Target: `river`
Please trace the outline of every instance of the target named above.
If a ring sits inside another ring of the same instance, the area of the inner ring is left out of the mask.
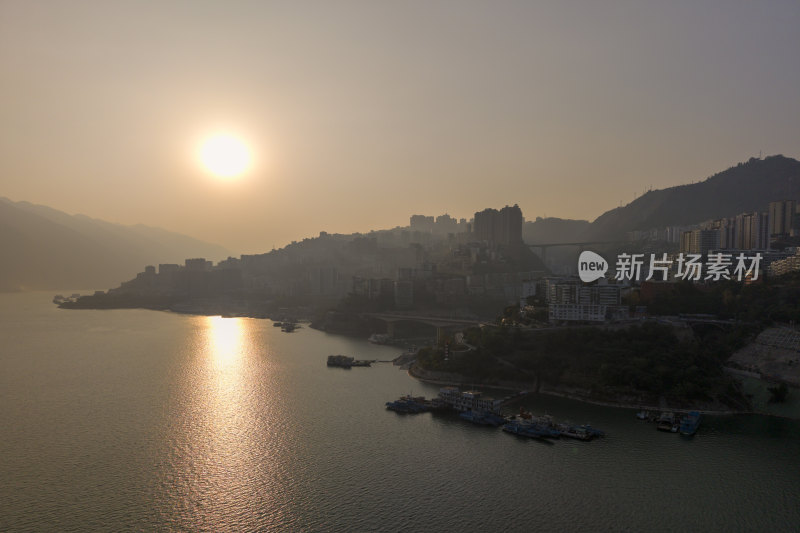
[[[51,302],[52,293],[0,293],[0,531],[439,531],[624,530],[647,531],[794,531],[800,521],[800,422],[760,416],[705,416],[694,438],[657,432],[653,425],[638,421],[631,410],[590,405],[559,398],[530,395],[522,403],[528,410],[603,428],[609,436],[588,443],[561,439],[547,444],[472,425],[452,415],[401,415],[385,410],[384,403],[408,392],[434,397],[439,387],[422,383],[387,363],[349,370],[325,367],[328,353],[384,360],[397,356],[399,349],[305,328],[285,334],[268,320],[195,316],[143,310],[58,310]]]

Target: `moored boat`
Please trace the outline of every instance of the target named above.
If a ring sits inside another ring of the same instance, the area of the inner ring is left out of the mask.
[[[657,429],[661,431],[671,432],[674,422],[674,414],[671,412],[662,412],[657,422]]]
[[[392,402],[386,402],[386,408],[399,413],[415,414],[424,412],[429,410],[429,406],[424,397],[414,397],[407,395],[399,398],[399,399]]]
[[[518,420],[513,420],[503,425],[502,429],[507,432],[522,436],[525,436],[535,438],[541,438],[545,436],[543,432],[539,431],[535,428],[530,423]]]
[[[680,434],[687,436],[691,436],[695,434],[699,426],[700,420],[700,413],[697,411],[692,411],[681,421],[680,430]]]
[[[357,360],[353,357],[341,355],[329,355],[327,359],[327,366],[332,367],[350,368],[353,367],[370,367],[373,361],[369,360]]]
[[[533,438],[557,438],[561,435],[558,430],[546,427],[544,425],[518,417],[513,417],[510,421],[503,425],[503,430],[510,433]]]
[[[483,411],[474,411],[470,410],[459,413],[459,416],[463,419],[476,424],[483,425],[488,425],[496,427],[501,425],[507,421],[500,415],[494,413]]]
[[[556,425],[556,427],[560,432],[562,436],[585,441],[589,441],[593,438],[592,434],[584,427],[580,426],[574,426],[564,423]]]
[[[606,433],[602,430],[595,428],[588,424],[586,424],[578,427],[584,430],[593,437],[605,437]]]
[[[327,366],[331,367],[350,368],[353,366],[354,358],[342,355],[329,355],[327,361]]]

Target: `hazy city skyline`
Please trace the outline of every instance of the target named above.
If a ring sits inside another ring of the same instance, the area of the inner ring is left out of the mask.
[[[253,2],[70,2],[46,4],[0,1],[0,81],[4,88],[0,137],[0,195],[119,223],[159,226],[223,245],[235,253],[255,253],[324,231],[346,233],[405,225],[413,213],[469,218],[482,208],[518,204],[527,220],[546,215],[590,220],[650,189],[697,181],[760,153],[800,156],[800,73],[795,55],[800,48],[800,5],[791,2],[605,3],[445,2],[424,3],[308,2],[300,4]],[[253,165],[238,179],[216,179],[201,164],[196,147],[213,133],[234,135],[250,149]]]

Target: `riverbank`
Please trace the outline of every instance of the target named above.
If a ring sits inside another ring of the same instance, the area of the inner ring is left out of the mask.
[[[414,363],[408,370],[408,375],[423,382],[442,386],[473,387],[478,386],[495,389],[519,392],[526,391],[558,397],[595,405],[635,410],[668,411],[686,413],[696,410],[703,414],[724,416],[753,414],[792,419],[797,419],[789,416],[751,410],[736,410],[721,406],[711,406],[707,405],[688,407],[684,406],[675,407],[665,403],[657,405],[620,400],[616,401],[594,398],[575,389],[550,385],[536,382],[522,382],[502,381],[489,383],[473,380],[456,373],[428,371]]]
[[[421,381],[444,386],[455,386],[472,388],[477,386],[517,392],[523,390],[574,400],[590,404],[636,410],[648,410],[652,411],[667,410],[682,412],[697,410],[705,414],[722,415],[747,414],[757,414],[795,420],[800,419],[800,409],[795,412],[786,412],[774,408],[769,411],[757,408],[764,407],[767,397],[760,390],[756,392],[764,397],[756,409],[744,410],[731,409],[720,404],[709,404],[671,405],[666,402],[649,402],[637,401],[634,396],[610,398],[593,395],[591,391],[528,381],[497,381],[485,382],[454,373],[426,371],[416,364],[408,368],[408,374]],[[235,316],[279,320],[286,310],[277,313],[273,310],[258,312],[245,306],[221,305],[217,302],[199,301],[191,305],[151,306],[136,306],[146,309],[170,312],[181,314]],[[309,325],[335,334],[361,337],[364,331],[375,331],[370,325],[347,332],[333,328],[322,328],[318,323]],[[101,308],[85,306],[63,305],[59,307],[72,309]],[[294,309],[294,313],[299,313],[308,309]],[[798,392],[795,388],[791,396],[796,396]]]

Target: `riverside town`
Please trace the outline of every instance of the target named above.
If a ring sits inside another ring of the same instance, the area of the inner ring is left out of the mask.
[[[671,2],[655,0],[492,1],[0,0],[0,420],[0,533],[107,531],[337,533],[728,532],[800,533],[800,0]]]

